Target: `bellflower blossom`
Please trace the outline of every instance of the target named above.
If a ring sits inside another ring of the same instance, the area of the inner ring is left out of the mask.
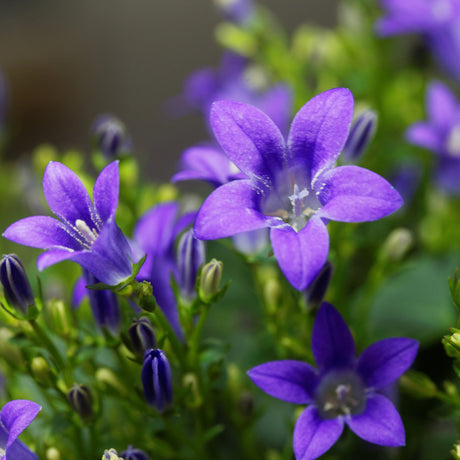
[[[0,412],[0,460],[38,460],[37,455],[30,450],[25,444],[17,438],[27,426],[31,423],[41,409],[41,406],[34,402],[26,400],[12,400],[4,405]]]
[[[145,280],[151,282],[156,301],[178,336],[183,339],[183,333],[180,326],[176,300],[171,285],[171,275],[177,280],[178,272],[174,250],[174,242],[178,235],[188,226],[192,224],[196,216],[196,212],[187,213],[179,218],[179,204],[174,202],[161,203],[154,207],[141,217],[134,230],[134,242],[142,252],[147,254],[147,258],[137,276],[137,280]]]
[[[408,33],[419,33],[423,35],[434,55],[444,69],[457,79],[460,79],[460,61],[457,57],[460,53],[460,0],[381,0],[382,7],[387,14],[377,22],[376,28],[378,33],[383,36],[387,36]]]
[[[303,290],[314,280],[326,262],[329,248],[329,238],[326,226],[329,220],[348,222],[361,222],[379,219],[397,210],[403,204],[399,193],[382,177],[366,169],[356,166],[333,167],[346,141],[353,112],[353,98],[349,89],[337,88],[319,94],[302,107],[294,119],[286,142],[278,128],[268,116],[250,105],[231,101],[217,101],[211,112],[211,123],[217,139],[230,159],[247,175],[248,179],[232,181],[216,189],[206,200],[199,211],[194,228],[197,238],[208,240],[226,237],[246,231],[269,227],[273,251],[283,273],[296,289]]]
[[[349,329],[342,317],[332,305],[324,302],[319,310],[314,324],[312,336],[312,350],[318,369],[304,362],[292,360],[284,360],[265,363],[252,369],[247,373],[253,382],[269,395],[287,402],[308,405],[298,418],[294,429],[293,444],[296,460],[313,460],[329,450],[342,434],[345,424],[357,435],[368,442],[385,446],[403,446],[405,442],[405,433],[402,421],[393,403],[382,394],[386,387],[397,380],[412,364],[417,354],[418,342],[408,338],[390,338],[378,341],[369,346],[359,357],[355,359],[355,344]]]
[[[430,84],[427,90],[426,103],[428,115],[428,120],[413,124],[406,132],[406,138],[410,143],[429,149],[438,156],[438,165],[435,173],[436,181],[440,188],[449,193],[460,193],[460,106],[454,94],[441,82],[435,81]]]
[[[79,264],[101,282],[110,285],[115,285],[123,281],[132,274],[132,253],[130,244],[114,221],[118,203],[119,179],[118,162],[114,161],[105,167],[99,175],[94,185],[92,202],[83,184],[76,174],[60,162],[50,162],[44,171],[43,188],[47,203],[58,219],[46,216],[35,216],[22,219],[11,225],[3,233],[4,237],[20,244],[48,250],[39,256],[37,263],[39,270],[64,260],[71,260]]]

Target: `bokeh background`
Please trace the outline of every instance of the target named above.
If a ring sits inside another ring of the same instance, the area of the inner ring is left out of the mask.
[[[12,160],[27,156],[39,144],[47,142],[61,149],[76,148],[89,153],[89,130],[94,117],[106,111],[117,116],[126,124],[143,168],[145,180],[167,181],[174,172],[181,150],[208,137],[199,115],[172,119],[166,112],[168,101],[181,92],[183,81],[193,71],[201,67],[218,65],[222,51],[215,42],[214,28],[222,19],[210,0],[0,0],[0,65],[9,83],[9,137],[5,153],[7,159]],[[338,0],[259,0],[259,4],[273,12],[288,34],[303,22],[332,28],[336,22]]]

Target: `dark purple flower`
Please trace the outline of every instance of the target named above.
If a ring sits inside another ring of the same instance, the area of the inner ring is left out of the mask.
[[[353,122],[342,153],[342,160],[352,163],[356,163],[362,157],[373,138],[377,127],[377,114],[371,110],[364,110]]]
[[[436,81],[430,84],[427,90],[426,101],[428,120],[413,124],[406,132],[406,137],[409,142],[427,149],[438,155],[438,163],[435,175],[438,186],[447,192],[455,194],[460,192],[460,105],[452,92],[442,82]]]
[[[175,202],[169,202],[156,205],[140,218],[134,230],[134,242],[147,257],[137,277],[138,280],[145,280],[151,282],[156,301],[178,336],[183,338],[183,333],[180,326],[177,308],[177,303],[171,285],[171,276],[178,280],[178,272],[174,248],[175,241],[179,234],[188,226],[192,224],[196,216],[196,212],[187,213],[179,218],[179,204]]]
[[[405,444],[405,433],[401,419],[392,402],[381,394],[382,390],[397,379],[410,367],[416,356],[419,342],[408,338],[389,338],[376,342],[368,347],[359,357],[355,359],[355,344],[349,329],[342,317],[332,305],[324,302],[319,310],[314,324],[312,338],[312,351],[318,369],[302,361],[288,360],[269,362],[255,367],[247,373],[257,386],[273,397],[296,404],[308,404],[296,422],[293,439],[294,451],[297,460],[313,460],[327,451],[339,438],[346,423],[353,432],[366,441],[385,446],[401,446]]]
[[[196,281],[199,269],[205,260],[205,247],[204,242],[195,238],[192,228],[184,233],[179,240],[177,251],[178,283],[182,296],[188,300],[192,300],[196,295],[195,289]]]
[[[142,317],[139,319],[135,319],[132,323],[128,330],[128,334],[130,341],[129,346],[136,356],[142,359],[144,355],[147,350],[153,348],[157,348],[157,344],[155,334],[151,323],[147,317]]]
[[[159,349],[151,349],[146,351],[141,373],[141,377],[143,385],[144,393],[147,403],[161,412],[167,407],[171,405],[173,400],[173,394],[171,370],[169,362],[164,352]]]
[[[9,226],[2,235],[17,243],[46,250],[37,260],[39,271],[62,260],[71,260],[79,264],[101,282],[111,285],[119,284],[132,274],[132,257],[130,244],[114,221],[118,203],[119,179],[118,162],[115,161],[106,166],[97,178],[93,191],[93,204],[81,180],[66,166],[57,162],[50,162],[45,171],[43,179],[43,188],[47,203],[58,219],[46,216],[37,216],[25,218]]]
[[[30,450],[27,446],[17,438],[22,432],[32,421],[41,409],[39,405],[34,402],[26,400],[12,400],[4,405],[0,412],[0,460],[38,460],[37,455]]]
[[[68,392],[67,396],[69,403],[75,412],[84,420],[89,420],[93,417],[94,413],[93,406],[93,399],[89,388],[87,385],[74,383],[72,387]]]
[[[140,449],[134,448],[130,445],[127,450],[123,451],[120,455],[125,460],[150,460],[150,458],[147,453]]]
[[[445,70],[456,78],[460,80],[460,61],[457,57],[460,53],[460,2],[456,0],[381,0],[382,7],[387,14],[377,22],[376,28],[378,33],[383,36],[387,36],[408,33],[419,33],[424,36],[433,53]]]
[[[23,316],[27,315],[29,308],[35,304],[31,286],[23,265],[17,255],[13,254],[3,255],[0,264],[0,281],[3,287],[5,297],[10,306],[18,310]]]
[[[95,119],[91,130],[91,134],[96,148],[100,150],[105,157],[109,159],[113,159],[118,156],[131,150],[131,141],[124,124],[115,116],[108,114],[102,114]]]
[[[366,169],[354,165],[333,168],[346,140],[353,112],[353,97],[348,89],[338,88],[321,93],[302,107],[293,120],[287,142],[271,119],[256,108],[246,104],[229,101],[216,102],[211,113],[211,123],[216,137],[229,158],[247,175],[248,179],[232,181],[216,189],[206,200],[199,211],[195,225],[195,234],[200,239],[217,239],[243,232],[268,227],[273,251],[281,269],[291,284],[298,290],[304,290],[318,274],[326,262],[329,248],[329,238],[326,226],[329,220],[348,222],[361,222],[379,219],[397,210],[403,204],[399,193],[382,177]]]

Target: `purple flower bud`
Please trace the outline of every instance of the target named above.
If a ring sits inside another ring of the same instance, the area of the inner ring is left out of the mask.
[[[125,460],[150,460],[150,457],[143,451],[139,449],[129,446],[127,450],[126,450],[121,453],[121,457]]]
[[[142,316],[142,318],[133,320],[133,322],[128,330],[128,334],[130,338],[130,345],[132,350],[138,357],[142,358],[148,349],[156,348],[157,346],[156,340],[153,328],[148,318]]]
[[[351,162],[357,162],[362,156],[375,135],[377,124],[377,114],[371,110],[365,110],[355,120],[352,125],[342,153],[344,160]]]
[[[93,400],[89,388],[85,385],[81,385],[75,383],[69,391],[67,395],[68,399],[71,406],[78,414],[82,420],[87,420],[92,418],[93,414]]]
[[[31,287],[24,268],[19,258],[14,254],[7,255],[3,255],[0,265],[0,280],[3,286],[5,298],[10,306],[18,310],[23,316],[27,315],[28,309],[35,304]]]
[[[145,397],[148,404],[161,412],[168,406],[172,405],[173,396],[171,371],[169,362],[164,352],[159,349],[151,349],[145,352],[141,375]]]
[[[131,142],[126,130],[125,125],[117,118],[109,114],[103,114],[96,118],[93,124],[91,132],[94,144],[103,154],[107,159],[112,159],[131,150]]]
[[[177,253],[178,277],[178,281],[181,292],[184,297],[189,300],[195,298],[195,288],[196,280],[199,268],[204,263],[205,257],[205,247],[204,242],[194,237],[192,228],[182,235],[179,241]]]

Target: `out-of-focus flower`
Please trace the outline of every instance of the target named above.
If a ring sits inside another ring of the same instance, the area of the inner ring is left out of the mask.
[[[103,327],[107,328],[111,333],[118,333],[121,323],[121,316],[120,307],[115,293],[109,290],[98,290],[85,288],[86,286],[99,283],[99,280],[86,270],[83,270],[83,277],[78,280],[74,287],[72,298],[72,302],[74,306],[78,306],[82,301],[85,296],[88,296],[92,312],[97,325],[102,328]]]
[[[368,146],[374,137],[377,126],[377,114],[371,110],[364,110],[353,122],[347,139],[342,152],[342,160],[352,163],[356,163],[360,160]]]
[[[71,406],[80,417],[84,420],[88,420],[92,418],[94,414],[93,407],[93,399],[91,393],[89,389],[86,385],[77,384],[75,383],[69,391],[67,395],[69,402]]]
[[[345,424],[358,436],[369,442],[385,446],[401,446],[405,444],[405,433],[401,418],[393,404],[389,399],[381,394],[382,390],[401,376],[412,364],[417,354],[418,342],[408,338],[390,338],[376,342],[363,351],[359,357],[355,359],[355,344],[349,329],[342,317],[333,306],[324,302],[318,312],[312,335],[312,349],[317,368],[301,361],[287,360],[269,362],[255,367],[247,373],[257,386],[273,397],[292,403],[308,405],[296,422],[293,441],[295,455],[297,460],[313,460],[329,450],[342,434]]]
[[[381,0],[381,5],[387,14],[376,23],[377,33],[383,36],[388,36],[407,33],[418,33],[424,36],[432,52],[443,68],[455,78],[460,79],[460,61],[457,57],[460,53],[460,0]]]
[[[415,162],[406,162],[408,163],[402,164],[393,171],[389,176],[390,181],[395,188],[401,195],[404,201],[404,205],[407,206],[411,201],[420,182],[422,174],[422,169],[421,165]]]
[[[131,140],[127,132],[125,125],[115,116],[108,114],[102,114],[97,117],[93,123],[91,130],[91,134],[94,146],[108,159],[112,159],[123,154],[130,152],[131,148]]]
[[[183,333],[180,326],[176,300],[171,285],[171,276],[178,280],[178,272],[174,250],[174,243],[179,234],[188,226],[192,224],[196,216],[196,212],[187,213],[179,218],[179,204],[175,202],[167,202],[155,206],[140,218],[134,229],[134,243],[147,257],[136,278],[141,281],[145,280],[151,283],[156,301],[178,336],[183,339]]]
[[[252,0],[213,0],[221,14],[228,20],[234,22],[237,24],[244,25],[248,23],[252,18],[254,14],[254,4]]]
[[[76,174],[60,162],[50,162],[44,172],[43,187],[47,203],[58,219],[46,216],[35,216],[22,219],[9,226],[2,235],[16,243],[47,250],[36,261],[40,270],[63,260],[71,260],[79,264],[101,282],[111,285],[116,285],[130,276],[132,272],[132,252],[129,242],[116,224],[114,219],[118,203],[119,179],[118,162],[115,161],[106,166],[97,178],[93,191],[93,204],[83,184]]]
[[[151,349],[146,351],[142,368],[141,375],[145,397],[147,402],[150,406],[154,407],[160,412],[172,404],[173,398],[173,394],[171,370],[169,362],[164,352],[159,349]]]
[[[120,457],[119,458],[118,453],[115,449],[111,448],[112,449],[105,450],[101,460],[126,460],[122,457]]]
[[[150,460],[150,458],[147,454],[147,453],[140,449],[135,448],[129,445],[128,449],[122,452],[121,455],[124,460]]]
[[[140,358],[142,358],[147,350],[152,348],[156,348],[157,344],[155,334],[152,326],[148,318],[144,317],[139,318],[141,319],[135,319],[131,325],[128,329],[128,333],[130,340],[130,347],[135,354]]]
[[[182,296],[188,300],[192,300],[196,295],[195,288],[197,276],[200,266],[205,262],[205,247],[204,242],[195,238],[192,228],[184,233],[179,240],[177,251],[178,283]]]
[[[12,400],[4,405],[0,412],[0,460],[38,460],[37,455],[30,450],[27,446],[17,438],[22,432],[33,420],[41,409],[41,406],[34,402],[26,400]]]
[[[17,255],[13,254],[3,255],[0,264],[0,281],[3,287],[5,297],[10,306],[18,310],[22,316],[26,316],[30,307],[35,305],[35,303],[31,287],[23,265]]]
[[[406,133],[407,140],[411,143],[428,149],[438,156],[438,162],[435,174],[435,179],[439,187],[448,193],[460,193],[460,106],[454,94],[441,82],[435,81],[430,84],[427,90],[426,101],[426,107],[429,120],[416,123],[409,127]]]
[[[219,187],[206,199],[198,213],[194,228],[197,238],[207,240],[227,237],[238,233],[269,227],[273,251],[283,273],[296,289],[303,290],[314,280],[326,262],[329,248],[329,237],[326,227],[327,221],[358,222],[377,220],[397,210],[403,204],[400,195],[385,179],[369,170],[354,165],[333,168],[346,140],[353,112],[353,97],[348,89],[338,88],[321,93],[302,107],[293,120],[287,142],[271,119],[259,110],[249,105],[231,101],[216,102],[211,113],[211,123],[216,137],[226,154],[246,175],[248,179],[232,181]]]

